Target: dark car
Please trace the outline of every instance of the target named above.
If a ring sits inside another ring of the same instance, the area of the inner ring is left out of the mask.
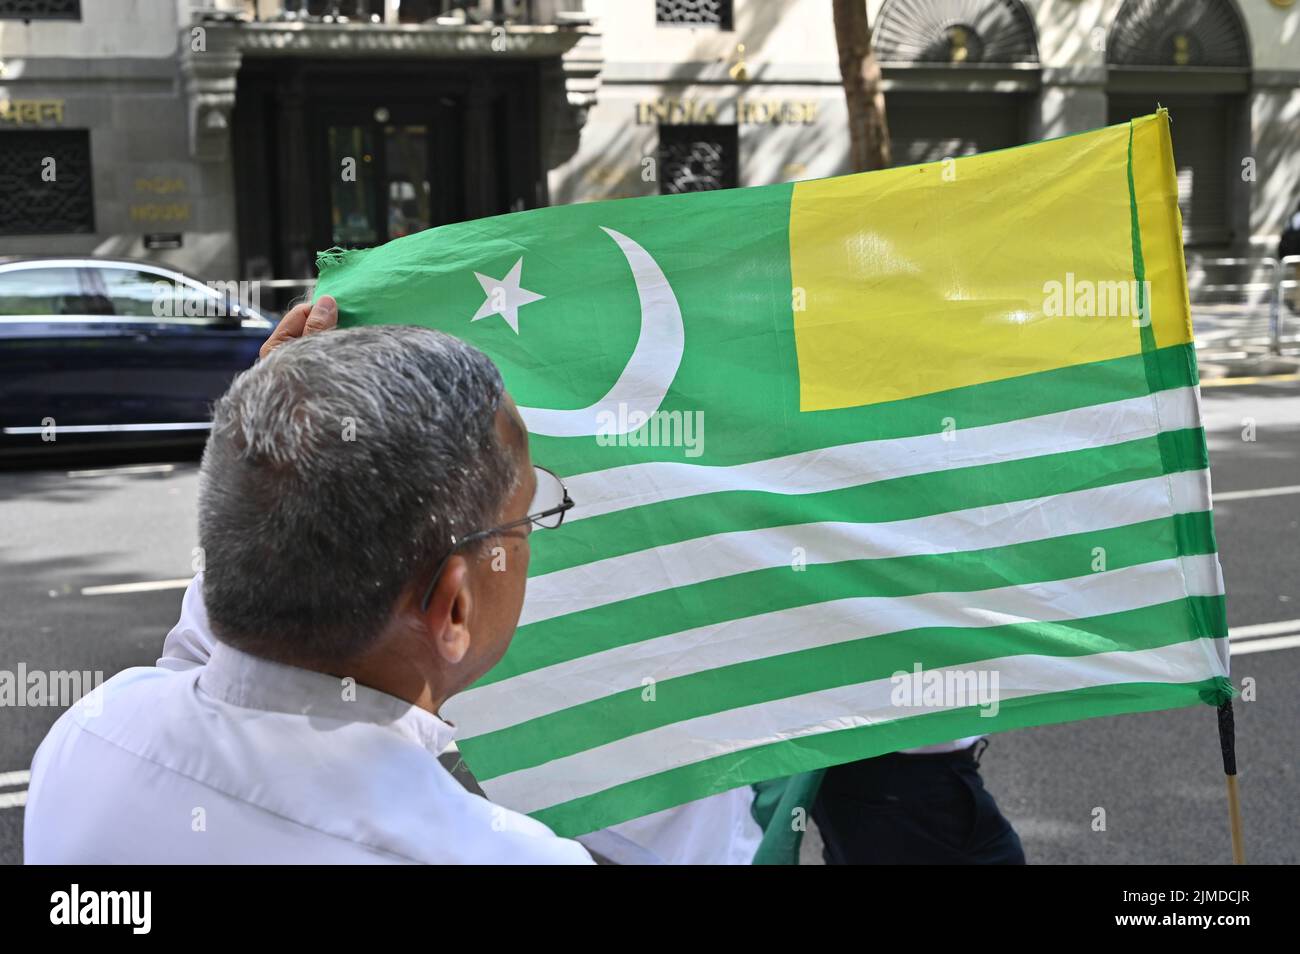
[[[252,364],[273,323],[249,303],[248,286],[210,284],[156,263],[88,257],[0,260],[0,453],[76,449],[98,444],[121,446],[160,442],[202,442],[209,428],[211,403],[224,392],[233,376]]]

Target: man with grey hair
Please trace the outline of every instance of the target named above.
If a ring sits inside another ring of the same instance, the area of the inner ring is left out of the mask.
[[[502,657],[522,610],[531,529],[557,526],[572,503],[557,477],[531,464],[526,431],[494,365],[481,352],[445,334],[416,327],[369,327],[312,335],[337,320],[335,303],[324,299],[287,315],[256,366],[240,376],[218,403],[200,471],[199,513],[202,601],[217,644],[199,661],[173,645],[158,666],[125,670],[99,688],[95,707],[75,706],[58,720],[34,757],[25,822],[25,858],[30,863],[458,863],[591,863],[586,850],[533,820],[467,792],[437,760],[455,731],[436,714],[446,699],[472,684]]]

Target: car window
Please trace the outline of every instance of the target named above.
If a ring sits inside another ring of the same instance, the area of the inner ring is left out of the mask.
[[[97,273],[102,280],[116,315],[127,317],[146,318],[162,322],[195,323],[218,320],[226,313],[224,298],[211,290],[173,280],[162,274],[148,271],[122,268],[98,268]]]
[[[112,313],[109,304],[102,296],[90,293],[77,267],[60,266],[16,269],[0,272],[0,316],[44,315],[49,316],[105,315]]]

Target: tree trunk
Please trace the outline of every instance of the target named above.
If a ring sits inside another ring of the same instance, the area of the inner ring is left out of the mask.
[[[851,165],[854,172],[886,168],[892,163],[880,68],[873,51],[865,0],[833,0],[833,14],[840,69],[844,87],[849,120]]]

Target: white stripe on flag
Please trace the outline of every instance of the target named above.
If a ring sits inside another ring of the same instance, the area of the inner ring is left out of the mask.
[[[1216,557],[1212,554],[1149,563],[1067,579],[963,592],[938,592],[900,597],[857,597],[817,603],[691,629],[570,660],[472,689],[447,701],[446,715],[461,728],[463,739],[488,733],[625,690],[641,688],[641,678],[652,677],[658,682],[719,667],[852,640],[925,627],[979,628],[1038,621],[1063,621],[1142,608],[1193,596],[1211,596],[1223,593]]]
[[[954,440],[945,440],[940,432],[904,438],[874,440],[819,449],[732,466],[716,466],[674,462],[648,462],[566,477],[565,481],[577,505],[565,518],[570,522],[658,502],[723,491],[757,491],[793,495],[822,492],[906,476],[977,465],[1032,458],[1039,455],[1107,446],[1152,436],[1160,431],[1199,427],[1194,388],[1181,388],[1118,401],[957,431]]]
[[[1193,501],[1208,500],[1208,472],[1195,471],[903,520],[874,523],[824,522],[715,534],[617,556],[530,578],[520,626],[656,592],[761,569],[791,566],[798,549],[807,565],[853,560],[949,553],[996,547],[1118,527],[1186,512]]]
[[[887,678],[719,712],[661,727],[481,783],[490,800],[526,814],[681,766],[772,743],[945,711],[943,706],[905,707],[893,704],[894,680]],[[999,675],[998,700],[1132,682],[1189,683],[1224,675],[1219,658],[1221,640],[1196,639],[1141,651],[1101,653],[1062,661],[1059,657],[1021,655],[932,670],[938,672],[996,671]],[[780,732],[757,734],[755,729],[782,726]]]

